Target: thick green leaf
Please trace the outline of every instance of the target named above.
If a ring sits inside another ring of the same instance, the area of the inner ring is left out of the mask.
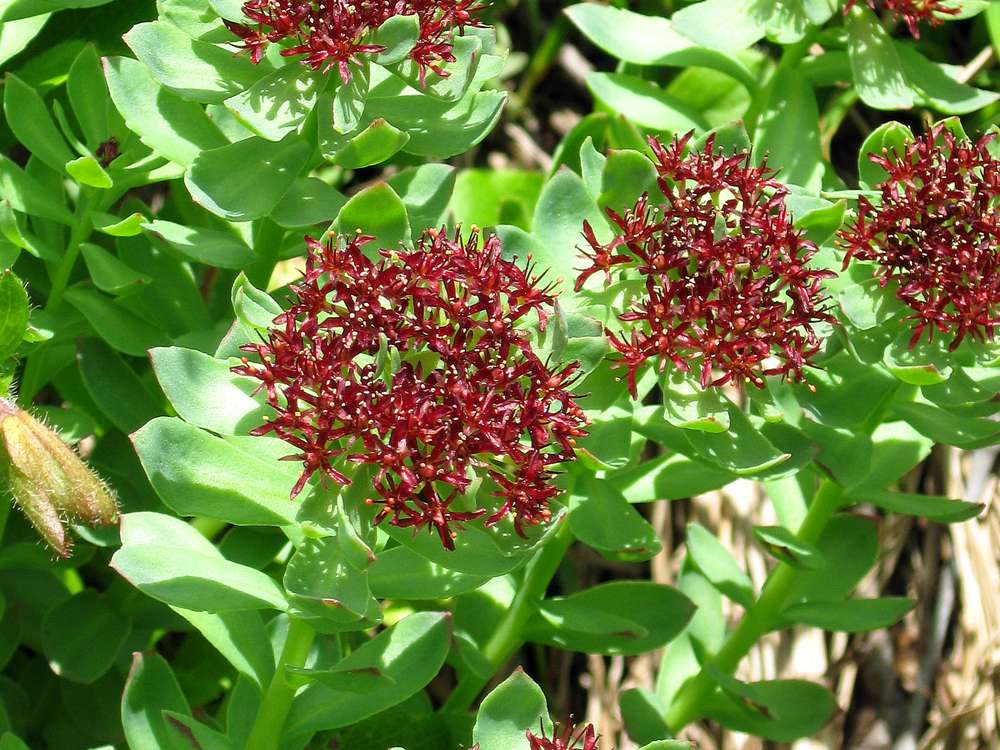
[[[347,201],[346,197],[334,188],[316,177],[307,177],[296,180],[274,208],[270,218],[282,227],[294,228],[320,224],[329,224]]]
[[[292,186],[310,155],[313,147],[310,142],[292,135],[277,143],[254,137],[201,152],[194,160],[185,177],[185,184],[196,202],[215,214],[232,221],[247,221],[267,216]],[[253,174],[248,173],[242,165],[253,164]]]
[[[769,167],[780,169],[777,178],[782,182],[800,186],[817,191],[821,186],[824,169],[819,139],[819,113],[813,89],[795,68],[783,68],[778,71],[769,88],[770,96],[762,111],[755,133],[755,156],[760,159],[766,156]]]
[[[443,664],[450,646],[450,617],[446,613],[422,612],[412,614],[358,648],[329,670],[302,670],[297,672],[308,677],[312,682],[296,696],[286,726],[285,735],[291,738],[304,736],[319,730],[343,727],[398,704],[415,694],[435,677]]]
[[[216,613],[188,610],[177,607],[171,607],[175,612],[185,619],[243,675],[261,689],[265,688],[274,671],[274,654],[261,615],[254,611],[235,611]]]
[[[258,68],[245,56],[236,55],[224,48],[193,39],[171,24],[161,21],[137,24],[123,38],[139,60],[159,83],[186,99],[204,102],[220,102],[250,87],[271,65],[265,62]]]
[[[136,430],[150,420],[163,414],[163,406],[152,396],[131,366],[116,352],[102,340],[94,338],[84,338],[77,343],[77,359],[81,377],[88,393],[102,412],[118,429],[127,434]]]
[[[453,46],[452,53],[456,60],[447,66],[447,75],[443,77],[432,71],[428,72],[421,81],[420,68],[413,60],[408,58],[387,68],[408,84],[412,89],[420,91],[424,95],[448,102],[456,102],[470,92],[478,67],[489,55],[483,54],[483,39],[475,34],[467,27],[467,34],[453,37]]]
[[[923,517],[939,523],[953,523],[965,521],[978,515],[984,509],[982,504],[951,499],[943,496],[925,495],[876,489],[858,488],[847,493],[849,501],[859,503],[870,503],[888,511]]]
[[[149,349],[168,343],[168,337],[165,332],[147,322],[117,303],[92,289],[82,286],[70,288],[66,293],[66,298],[88,321],[96,333],[115,349],[128,355],[144,357]]]
[[[691,618],[694,608],[690,601],[675,588],[650,582],[632,581],[616,581],[596,586],[568,596],[543,600],[528,627],[528,640],[571,650],[608,654],[638,654],[663,646],[679,634]]]
[[[404,204],[387,183],[379,182],[356,194],[342,207],[334,224],[340,233],[349,235],[358,230],[375,238],[365,249],[369,255],[376,253],[378,248],[395,249],[402,242],[408,242],[410,238],[410,229]]]
[[[475,93],[470,92],[466,97],[444,109],[427,104],[428,97],[401,96],[394,99],[368,100],[365,118],[381,117],[407,133],[410,138],[402,149],[407,153],[438,159],[445,159],[466,152],[481,141],[492,131],[500,116],[508,95],[505,91],[488,90]]]
[[[172,748],[171,733],[162,714],[165,710],[189,715],[190,708],[166,660],[157,654],[147,655],[137,651],[133,656],[131,668],[122,698],[121,714],[125,737],[130,750],[148,750],[152,748]]]
[[[1000,434],[1000,424],[990,419],[962,416],[937,406],[919,397],[914,403],[896,403],[892,408],[896,415],[904,419],[920,432],[938,443],[969,449],[995,444]]]
[[[341,135],[347,135],[356,129],[365,108],[365,96],[369,88],[369,71],[371,66],[364,64],[355,65],[348,83],[337,88],[332,100],[332,125],[335,133]],[[324,107],[320,114],[321,120],[326,120],[326,112]]]
[[[92,212],[91,217],[95,229],[105,234],[116,237],[132,237],[142,233],[142,225],[148,220],[142,213],[134,212],[123,218],[101,212]]]
[[[13,21],[4,21],[0,26],[0,63],[5,63],[23,51],[28,45],[41,31],[50,18],[51,13],[44,12],[40,14]]]
[[[29,750],[31,749],[17,737],[9,732],[5,732],[0,738],[0,750]],[[5,23],[0,29],[11,25],[11,23]],[[0,34],[2,34],[2,30],[0,30]]]
[[[677,373],[675,377],[661,380],[661,386],[664,390],[664,416],[669,423],[677,427],[687,430],[711,433],[724,433],[730,428],[731,423],[729,414],[731,403],[719,389],[713,388],[702,389],[688,378],[685,374]]]
[[[552,725],[548,713],[545,697],[541,690],[523,670],[518,668],[503,682],[491,691],[481,703],[473,731],[473,741],[479,745],[480,750],[509,750],[524,743],[525,731],[530,730],[535,731],[540,727],[550,736],[552,732]]]
[[[90,243],[82,243],[81,252],[91,278],[97,288],[107,293],[123,296],[140,291],[152,281],[151,277],[135,270],[101,247]]]
[[[282,312],[282,308],[265,292],[254,287],[242,272],[234,282],[231,292],[231,301],[237,319],[254,328],[267,329],[272,326],[274,318]]]
[[[430,227],[440,228],[444,222],[445,213],[456,185],[457,172],[452,166],[444,164],[424,164],[418,167],[406,169],[390,179],[389,184],[405,205],[412,233],[415,235]],[[482,226],[489,225],[484,222]]]
[[[389,159],[409,142],[409,135],[381,118],[376,118],[368,126],[334,154],[326,156],[334,163],[347,169],[357,169],[381,163]]]
[[[577,28],[595,44],[609,54],[626,62],[642,65],[712,68],[731,76],[752,90],[756,84],[753,74],[739,60],[719,51],[702,47],[674,29],[670,21],[662,17],[641,15],[624,9],[592,3],[583,3],[569,7],[564,11]]]
[[[112,106],[100,58],[93,44],[88,44],[79,53],[69,70],[66,86],[66,91],[72,107],[73,113],[82,130],[86,144],[91,150],[95,149],[111,135],[109,112]]]
[[[3,108],[7,123],[17,138],[32,154],[54,170],[61,173],[65,165],[75,157],[70,150],[50,114],[48,108],[39,94],[30,86],[8,71],[4,84]]]
[[[962,71],[961,67],[938,64],[929,60],[914,48],[906,45],[899,45],[897,49],[903,65],[903,70],[924,103],[943,113],[961,115],[968,114],[985,107],[996,101],[1000,96],[997,92],[979,89],[960,82],[954,77]]]
[[[131,131],[137,134],[144,143],[160,155],[183,166],[191,165],[201,151],[219,148],[228,142],[218,127],[198,104],[186,101],[157,83],[142,64],[135,60],[122,57],[109,57],[104,59],[104,70],[112,100]]]
[[[420,36],[420,21],[416,14],[410,15],[399,15],[391,17],[375,30],[369,43],[385,48],[376,54],[374,61],[382,65],[389,65],[403,60],[410,52]]]
[[[729,429],[724,432],[710,432],[694,430],[685,430],[685,437],[700,457],[738,475],[745,476],[759,475],[788,461],[792,455],[775,447],[751,422],[743,411],[735,405],[730,404],[728,408],[729,420]]]
[[[291,132],[301,127],[316,105],[321,90],[328,80],[319,73],[304,65],[283,65],[272,73],[258,80],[248,89],[226,100],[225,105],[239,121],[257,135],[271,141],[280,141]]]
[[[624,725],[629,738],[638,743],[654,741],[658,738],[672,734],[663,717],[663,709],[654,693],[643,688],[634,688],[623,691],[619,696],[619,704]]]
[[[813,546],[802,542],[786,528],[781,526],[755,526],[753,530],[754,536],[770,555],[794,567],[809,570],[816,570],[824,568],[826,563],[821,553]]]
[[[211,728],[191,717],[176,712],[164,711],[163,717],[173,742],[172,747],[182,750],[237,750],[233,744],[226,735]]]
[[[560,305],[567,314],[574,312],[583,302],[571,292],[581,267],[578,247],[585,244],[582,232],[583,221],[591,223],[599,241],[606,242],[611,238],[611,232],[595,201],[579,176],[566,169],[558,172],[544,187],[536,205],[532,222],[534,245],[533,260],[543,269],[549,269],[550,281],[556,281],[564,292],[560,298]]]
[[[654,83],[629,74],[617,73],[592,72],[587,75],[587,84],[593,95],[611,109],[639,125],[657,130],[682,133],[692,130],[706,130],[709,126],[699,113],[680,100],[675,99]]]
[[[432,562],[447,569],[478,576],[495,577],[511,571],[524,564],[541,535],[538,531],[529,531],[529,540],[520,539],[512,529],[500,524],[488,530],[469,525],[455,538],[455,550],[444,550],[437,535],[428,530],[414,534],[412,530],[386,524],[383,528],[390,537]],[[554,521],[544,533],[550,533],[559,524]]]
[[[722,469],[678,453],[668,453],[634,467],[610,474],[603,479],[620,490],[629,502],[636,503],[687,498],[723,487],[736,479],[736,475]]]
[[[881,489],[889,486],[909,472],[929,455],[933,446],[933,441],[922,435],[905,422],[887,422],[880,425],[872,435],[874,449],[869,473],[862,484],[867,488]]]
[[[193,227],[162,220],[155,220],[142,225],[146,231],[161,239],[186,258],[221,268],[240,269],[253,262],[255,258],[253,251],[240,239],[234,233],[200,227]]]
[[[649,559],[660,552],[662,545],[653,527],[629,503],[626,498],[604,479],[598,479],[587,473],[578,478],[574,485],[569,504],[570,511],[568,517],[571,531],[576,538],[611,558],[637,562]]]
[[[748,609],[752,603],[755,595],[752,582],[747,574],[741,569],[728,550],[709,531],[699,524],[693,522],[687,526],[687,551],[694,563],[712,585],[731,600]]]
[[[133,444],[153,487],[167,505],[179,514],[205,516],[240,525],[283,525],[293,523],[297,510],[288,497],[298,473],[298,469],[288,464],[266,460],[264,456],[246,449],[249,445],[238,438],[225,440],[175,418],[162,417],[153,420],[132,436]],[[264,438],[243,438],[255,441],[252,447],[260,449]],[[284,450],[279,443],[277,450]]]
[[[15,352],[21,343],[28,326],[29,318],[29,298],[22,283],[10,269],[0,271],[0,363]]]
[[[457,224],[465,226],[493,227],[500,224],[511,224],[530,232],[531,217],[544,183],[544,176],[536,172],[510,169],[465,169],[458,174],[450,206]]]
[[[95,157],[87,155],[67,161],[64,166],[66,172],[78,182],[85,185],[102,189],[110,189],[115,183]]]
[[[874,564],[878,553],[878,537],[875,521],[869,517],[838,514],[832,518],[815,546],[825,563],[821,568],[814,570],[803,570],[799,574],[787,600],[791,603],[806,601],[826,601],[833,602],[843,600]]]
[[[796,604],[782,610],[782,616],[791,622],[821,628],[828,631],[865,632],[889,627],[898,621],[916,605],[914,600],[902,597],[889,597],[873,599],[850,599],[846,601],[830,602],[811,602]]]
[[[856,5],[849,14],[846,23],[849,56],[855,85],[862,101],[876,109],[910,109],[913,105],[913,94],[895,44],[874,14],[864,5]]]
[[[910,346],[911,331],[905,329],[900,331],[890,345],[884,350],[883,361],[891,373],[904,383],[921,386],[930,386],[945,382],[952,375],[952,355],[947,350],[941,337],[932,342],[922,339],[914,346]]]
[[[370,592],[367,573],[354,567],[337,538],[325,537],[320,539],[307,538],[290,560],[284,575],[284,587],[290,596],[294,614],[308,621],[321,632],[344,630],[363,630],[380,619],[379,605]]]
[[[132,629],[131,619],[116,611],[93,589],[88,588],[50,609],[43,620],[41,635],[43,650],[53,672],[62,678],[85,684],[93,683],[112,667]]]
[[[724,692],[716,692],[706,704],[706,715],[726,728],[781,742],[789,742],[813,734],[826,724],[836,709],[836,702],[832,694],[823,686],[800,680],[773,680],[742,685],[739,696]]]
[[[368,571],[370,588],[373,594],[381,599],[405,600],[414,599],[435,599],[452,597],[478,588],[488,581],[488,577],[473,575],[447,569],[424,558],[406,546],[397,546],[380,552]]]
[[[745,0],[707,0],[684,7],[675,12],[671,19],[676,31],[693,40],[707,47],[727,52],[744,49],[752,45],[764,36],[766,16],[762,13],[758,3]]]
[[[150,356],[159,383],[178,414],[188,423],[225,435],[247,434],[249,430],[262,424],[268,409],[250,395],[260,386],[259,381],[232,373],[233,362],[218,359],[197,351],[180,347],[151,349]]]
[[[599,206],[620,212],[626,208],[631,208],[642,195],[655,191],[657,176],[653,163],[641,152],[630,150],[615,150],[608,153],[601,174],[601,188],[598,198]]]
[[[271,577],[252,568],[227,561],[217,552],[213,555],[166,545],[162,543],[124,544],[113,556],[110,565],[127,580],[148,596],[173,606],[197,611],[216,612],[263,609],[283,610],[288,606],[283,592]]]
[[[64,204],[62,190],[55,194],[34,177],[23,170],[5,156],[0,155],[0,196],[16,211],[33,216],[52,220],[67,225],[73,224],[73,217]]]

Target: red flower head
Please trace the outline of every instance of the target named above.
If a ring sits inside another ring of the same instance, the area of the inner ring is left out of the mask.
[[[543,328],[554,297],[535,275],[502,257],[500,240],[492,235],[480,246],[477,229],[465,241],[431,229],[418,239],[414,250],[361,252],[372,238],[360,235],[349,241],[331,236],[325,244],[306,237],[310,251],[304,278],[293,288],[295,303],[276,319],[266,342],[243,347],[260,358],[260,365],[246,361],[234,371],[258,379],[277,415],[252,433],[273,433],[295,447],[305,469],[292,491],[293,498],[316,471],[343,485],[351,481],[334,463],[338,460],[373,466],[375,497],[367,501],[383,506],[375,518],[403,527],[434,527],[446,547],[453,548],[452,523],[480,518],[486,510],[460,510],[452,505],[471,487],[475,470],[495,483],[501,506],[485,521],[489,526],[511,513],[517,531],[550,519],[549,501],[558,494],[551,466],[574,457],[574,439],[584,434],[585,417],[568,390],[577,364],[553,372],[533,351],[527,333],[517,325],[534,312]]]
[[[540,727],[541,736],[536,736],[530,729],[526,733],[529,744],[529,750],[596,750],[598,738],[592,725],[588,724],[584,727],[580,727],[576,733],[572,723],[568,723],[560,734],[547,739],[544,729]]]
[[[805,267],[818,248],[794,228],[783,203],[787,192],[765,165],[754,167],[747,152],[727,156],[714,151],[714,138],[710,136],[703,150],[684,155],[691,133],[665,147],[653,137],[648,140],[654,153],[663,203],[644,196],[623,215],[607,210],[618,232],[608,244],[599,244],[590,225],[583,226],[591,264],[577,279],[577,291],[593,273],[602,272],[607,280],[640,279],[646,293],[618,318],[626,324],[623,336],[607,334],[628,372],[629,391],[636,396],[636,373],[648,360],[658,359],[661,372],[669,362],[683,373],[697,367],[702,388],[746,381],[763,388],[766,374],[802,379],[802,369],[821,346],[813,325],[833,319],[823,311],[826,300],[819,283],[833,273]]]
[[[952,4],[947,5],[941,0],[883,0],[881,5],[895,17],[905,22],[911,35],[919,39],[918,23],[925,21],[933,26],[942,25],[941,15],[957,15],[961,9]],[[844,10],[845,15],[856,4],[857,0],[847,0]],[[872,10],[877,10],[876,0],[865,0]]]
[[[302,62],[313,69],[327,71],[336,66],[343,81],[347,83],[350,77],[349,63],[357,60],[357,55],[380,53],[385,47],[364,42],[365,38],[387,20],[396,16],[415,15],[419,23],[419,36],[410,56],[418,64],[421,82],[425,78],[427,69],[446,77],[442,64],[454,61],[450,39],[452,29],[462,30],[467,26],[479,26],[473,14],[486,7],[475,0],[246,0],[242,10],[250,25],[226,21],[226,26],[242,40],[254,63],[259,63],[269,43],[291,42],[280,53],[285,56],[303,56]]]
[[[916,345],[926,328],[931,339],[935,331],[952,333],[951,349],[956,349],[967,335],[979,340],[992,340],[1000,320],[1000,222],[997,201],[1000,196],[1000,161],[992,156],[986,147],[994,135],[986,135],[977,142],[959,141],[941,124],[907,146],[904,153],[886,152],[868,157],[889,174],[877,187],[882,193],[878,207],[861,196],[856,221],[840,232],[840,243],[846,248],[845,267],[852,258],[876,262],[881,285],[897,282],[896,296],[914,311],[908,319],[917,321],[910,345]]]

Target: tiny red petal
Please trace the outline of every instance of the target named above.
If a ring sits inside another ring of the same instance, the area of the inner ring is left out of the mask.
[[[620,366],[627,369],[628,391],[636,398],[638,372],[647,362],[656,361],[661,371],[671,364],[682,372],[694,371],[703,387],[748,383],[763,388],[766,374],[801,380],[804,367],[821,346],[814,326],[831,320],[821,282],[833,273],[807,266],[818,248],[795,229],[783,202],[787,192],[765,165],[754,166],[747,152],[728,155],[716,150],[711,135],[702,150],[686,154],[690,133],[666,145],[650,138],[661,196],[642,196],[631,209],[607,212],[617,233],[608,243],[601,243],[588,223],[582,233],[590,249],[581,251],[591,264],[577,278],[578,291],[595,272],[603,274],[607,282],[639,278],[646,292],[618,317],[623,324],[623,335],[608,334]]]
[[[260,62],[267,46],[272,43],[293,42],[282,50],[281,55],[302,58],[302,62],[314,70],[328,71],[335,68],[346,85],[351,77],[349,65],[361,55],[372,55],[383,51],[384,47],[364,41],[384,22],[395,16],[417,16],[420,34],[409,56],[417,64],[419,80],[423,83],[429,70],[446,77],[443,65],[454,60],[451,39],[454,32],[461,33],[466,26],[481,26],[475,15],[487,6],[475,0],[248,0],[241,6],[249,25],[226,21],[227,28],[239,37],[254,63]]]
[[[542,285],[538,276],[505,257],[495,235],[481,241],[476,230],[465,239],[432,229],[419,237],[413,250],[362,252],[370,237],[306,239],[308,253],[304,278],[291,288],[295,297],[289,309],[276,317],[266,342],[243,347],[261,362],[243,361],[233,372],[259,380],[276,415],[253,433],[271,433],[295,447],[304,468],[291,494],[297,495],[316,474],[342,484],[351,480],[335,466],[341,461],[371,466],[377,522],[436,533],[446,548],[454,548],[455,527],[487,515],[486,508],[459,509],[456,502],[468,491],[477,470],[495,484],[498,508],[487,520],[492,524],[511,514],[517,533],[551,518],[549,503],[557,494],[552,466],[574,457],[573,441],[585,433],[586,418],[569,391],[575,380],[576,364],[554,371],[535,354],[522,322],[530,311],[542,322],[555,301],[551,287]]]
[[[913,332],[909,346],[916,346],[925,331],[931,339],[935,332],[950,333],[952,350],[967,337],[982,341],[993,339],[1000,320],[1000,255],[997,251],[1000,232],[997,204],[1000,197],[1000,161],[987,149],[992,135],[975,142],[957,138],[941,123],[898,153],[894,151],[870,157],[888,173],[885,180],[874,187],[882,193],[877,205],[861,197],[856,218],[839,233],[839,243],[845,250],[845,267],[853,259],[876,262],[876,274],[883,286],[893,283],[897,298],[912,309]]]
[[[942,15],[958,15],[961,11],[961,7],[952,3],[947,4],[941,0],[881,0],[881,4],[873,0],[866,0],[867,4],[874,10],[880,10],[880,6],[889,12],[890,16],[904,22],[912,36],[919,39],[919,23],[926,22],[933,27],[943,23]],[[848,0],[843,10],[846,15],[858,0]]]

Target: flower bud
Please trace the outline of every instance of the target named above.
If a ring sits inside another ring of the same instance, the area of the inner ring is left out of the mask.
[[[77,522],[94,525],[115,523],[118,515],[117,503],[112,492],[54,432],[8,400],[0,398],[0,469],[5,475],[14,501],[43,538],[62,557],[69,557],[72,542],[64,526],[65,522]]]

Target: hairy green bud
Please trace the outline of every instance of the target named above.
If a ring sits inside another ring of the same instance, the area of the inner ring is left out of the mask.
[[[113,493],[103,482],[56,433],[8,400],[0,398],[0,469],[5,475],[14,501],[46,542],[62,557],[69,557],[72,541],[65,528],[67,522],[94,525],[112,524],[118,519],[118,506]]]

